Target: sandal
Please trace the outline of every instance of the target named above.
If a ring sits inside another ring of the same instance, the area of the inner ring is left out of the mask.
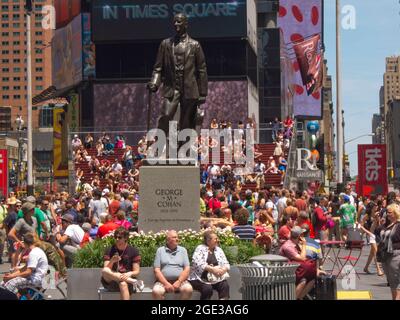
[[[364,268],[364,270],[363,271],[367,274],[372,274],[369,270]]]
[[[380,276],[384,276],[384,274],[381,270],[381,272],[378,272],[377,275]]]

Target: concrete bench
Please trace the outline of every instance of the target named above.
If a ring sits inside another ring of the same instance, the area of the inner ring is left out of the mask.
[[[120,292],[111,292],[102,287],[101,280],[101,268],[94,268],[92,269],[68,269],[68,288],[68,300],[120,300]],[[133,293],[130,299],[137,300],[152,300],[152,290],[155,280],[153,268],[149,267],[142,267],[138,278],[144,282],[146,288],[141,292]],[[242,300],[242,295],[240,290],[241,286],[241,276],[237,267],[233,266],[232,265],[228,281],[230,288],[230,296],[232,300]],[[179,300],[179,294],[169,293],[164,297],[168,300]],[[200,296],[199,292],[193,290],[192,300],[199,300]],[[215,290],[212,299],[219,299]]]

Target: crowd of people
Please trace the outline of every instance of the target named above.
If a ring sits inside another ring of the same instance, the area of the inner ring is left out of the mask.
[[[386,197],[373,195],[366,198],[358,197],[352,191],[351,187],[347,186],[345,192],[338,195],[333,194],[327,195],[311,196],[306,192],[283,190],[268,187],[260,192],[247,191],[238,193],[227,191],[210,192],[202,191],[201,196],[200,212],[202,216],[201,221],[204,228],[214,227],[223,228],[229,228],[243,240],[251,241],[256,245],[262,246],[266,252],[279,253],[292,261],[300,264],[296,277],[296,293],[298,299],[304,299],[314,287],[317,277],[325,273],[323,265],[322,252],[327,241],[337,241],[337,245],[346,246],[352,241],[351,235],[353,231],[366,235],[365,243],[370,246],[370,253],[363,270],[367,274],[371,274],[370,265],[374,263],[377,276],[386,275],[394,299],[400,299],[400,280],[399,276],[400,268],[400,230],[397,226],[400,221],[400,197],[393,193],[389,193]]]
[[[89,133],[82,142],[77,135],[73,138],[72,145],[76,162],[85,161],[94,175],[93,181],[85,181],[83,170],[77,169],[77,189],[73,195],[66,192],[18,199],[12,192],[8,199],[2,198],[0,210],[0,264],[5,246],[12,269],[4,277],[0,287],[18,295],[22,287],[38,285],[46,274],[49,265],[54,266],[61,276],[65,276],[67,267],[71,267],[76,252],[92,241],[113,234],[117,243],[105,253],[102,283],[108,289],[121,291],[121,299],[127,299],[133,289],[140,290],[144,284],[134,278],[140,273],[140,251],[127,245],[128,233],[140,230],[139,203],[139,166],[146,155],[147,142],[144,136],[139,142],[137,155],[120,134],[112,144],[110,136],[105,133],[96,143],[97,157],[88,155],[87,150],[94,147],[94,140]],[[253,173],[235,174],[230,164],[220,166],[215,164],[200,166],[200,196],[199,219],[203,229],[228,228],[240,238],[264,249],[266,253],[280,254],[301,265],[296,273],[296,295],[299,300],[305,298],[314,286],[316,278],[324,272],[322,253],[324,241],[331,240],[341,241],[346,244],[352,231],[357,229],[365,235],[371,251],[363,271],[369,275],[372,262],[379,276],[386,275],[394,299],[400,299],[400,230],[398,226],[400,219],[400,197],[393,192],[385,196],[356,197],[349,185],[342,194],[315,194],[272,187],[265,180],[265,173],[273,171],[270,163],[268,168],[258,160]],[[201,299],[209,299],[215,289],[221,299],[229,299],[229,265],[223,252],[217,245],[217,235],[211,231],[205,233],[204,244],[195,250],[190,267],[186,249],[177,245],[177,233],[172,231],[168,233],[166,246],[158,250],[154,263],[156,280],[153,290],[153,298],[162,299],[166,292],[180,291],[183,299],[191,298],[193,289],[201,292]],[[289,117],[276,128],[274,156],[283,157],[285,133],[293,127]],[[124,149],[121,164],[117,157],[112,164],[103,158],[100,162],[98,157],[114,153],[116,148]],[[247,182],[256,182],[256,191],[242,189]],[[178,268],[169,268],[168,263],[177,258]],[[106,186],[101,184],[101,179],[107,179]]]
[[[355,229],[363,232],[370,247],[370,254],[363,271],[368,274],[372,273],[369,265],[374,264],[378,275],[386,275],[394,299],[400,299],[399,280],[400,230],[397,225],[400,220],[400,197],[393,193],[384,196],[373,196],[358,199],[349,186],[343,194],[311,196],[306,192],[292,191],[266,186],[263,190],[254,192],[250,190],[235,192],[230,189],[209,191],[202,187],[200,194],[199,220],[203,229],[228,228],[241,239],[262,247],[266,253],[280,254],[301,265],[297,277],[296,286],[297,299],[304,299],[314,286],[316,278],[325,271],[322,261],[323,241],[332,240],[343,241],[343,246],[349,239],[349,232]],[[2,286],[15,293],[24,286],[37,284],[44,276],[49,264],[53,265],[61,275],[65,275],[65,269],[72,265],[74,256],[78,250],[95,239],[102,238],[114,232],[114,237],[127,240],[129,232],[140,230],[140,218],[138,214],[139,198],[137,193],[126,191],[117,194],[105,189],[95,189],[71,195],[65,192],[35,198],[31,196],[21,200],[12,195],[7,199],[3,199],[0,212],[1,234],[1,250],[6,244],[11,270],[4,277]],[[167,277],[162,278],[162,259],[173,252],[176,233],[168,235],[170,248],[163,253],[159,252],[155,258],[156,276],[159,283],[155,285],[153,296],[158,299],[166,292],[182,289],[182,296],[188,298],[192,289],[200,291],[203,299],[210,298],[213,290],[218,290],[220,298],[229,298],[229,288],[226,283],[218,285],[209,279],[216,280],[203,272],[208,271],[226,281],[229,266],[218,248],[213,256],[207,255],[206,246],[211,247],[218,236],[207,233],[203,248],[198,248],[192,259],[192,265],[189,271],[186,257],[180,259],[183,274],[188,277],[175,278],[166,271]],[[109,272],[123,272],[113,265],[120,260],[110,252],[106,257],[104,268],[110,269],[103,272],[103,283],[109,284],[117,278]],[[124,277],[107,287],[121,290],[121,297],[127,298],[130,285],[141,287],[141,283]],[[140,252],[129,250],[138,258],[124,268],[132,279],[138,273],[133,264],[140,264]],[[127,253],[121,244],[118,253],[120,257]],[[208,264],[225,268],[207,268]],[[184,257],[186,251],[179,249]]]

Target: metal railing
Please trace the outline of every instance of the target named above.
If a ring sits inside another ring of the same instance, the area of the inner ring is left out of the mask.
[[[284,180],[283,187],[286,189],[290,189],[292,184],[296,178],[295,179],[296,173],[296,163],[297,137],[297,123],[295,122],[293,126],[293,133],[289,149],[287,162],[288,162],[287,168]]]

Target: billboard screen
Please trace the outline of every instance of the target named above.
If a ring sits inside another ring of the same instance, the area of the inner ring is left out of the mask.
[[[94,122],[97,126],[98,132],[105,128],[120,128],[117,130],[128,130],[123,128],[135,128],[135,130],[146,130],[148,97],[148,92],[144,83],[111,83],[107,84],[98,84],[94,85]],[[205,109],[205,115],[203,127],[208,128],[212,119],[231,121],[235,127],[239,121],[245,122],[248,116],[248,81],[217,81],[215,82],[209,82],[209,90],[206,104],[201,107]],[[158,92],[152,99],[152,105],[151,128],[156,127],[161,108],[162,98]]]
[[[205,1],[183,0],[154,0],[150,1],[114,0],[94,0],[92,8],[93,26],[93,38],[95,42],[100,41],[148,40],[157,40],[169,37],[173,34],[172,21],[174,14],[184,12],[189,18],[189,34],[194,38],[242,38],[247,36],[246,0],[209,0]]]
[[[380,144],[370,144],[368,145],[358,145],[358,186],[359,188],[358,192],[360,196],[381,195],[386,195],[388,192],[387,165],[386,156],[386,145]]]
[[[322,20],[323,16],[322,5],[322,0],[280,0],[280,5],[278,21],[278,25],[281,29],[283,33],[286,48],[293,57],[294,55],[293,47],[294,43],[308,38],[313,35],[318,34],[322,34]],[[322,119],[322,98],[321,89],[308,97],[307,91],[303,85],[299,66],[295,58],[292,61],[293,72],[294,71],[293,83],[295,96],[294,97],[294,115],[300,118],[315,119]]]
[[[52,61],[53,65],[52,72],[53,85],[58,89],[62,89],[76,84],[82,81],[82,16],[80,15],[72,20],[66,27],[56,30],[52,42]]]

